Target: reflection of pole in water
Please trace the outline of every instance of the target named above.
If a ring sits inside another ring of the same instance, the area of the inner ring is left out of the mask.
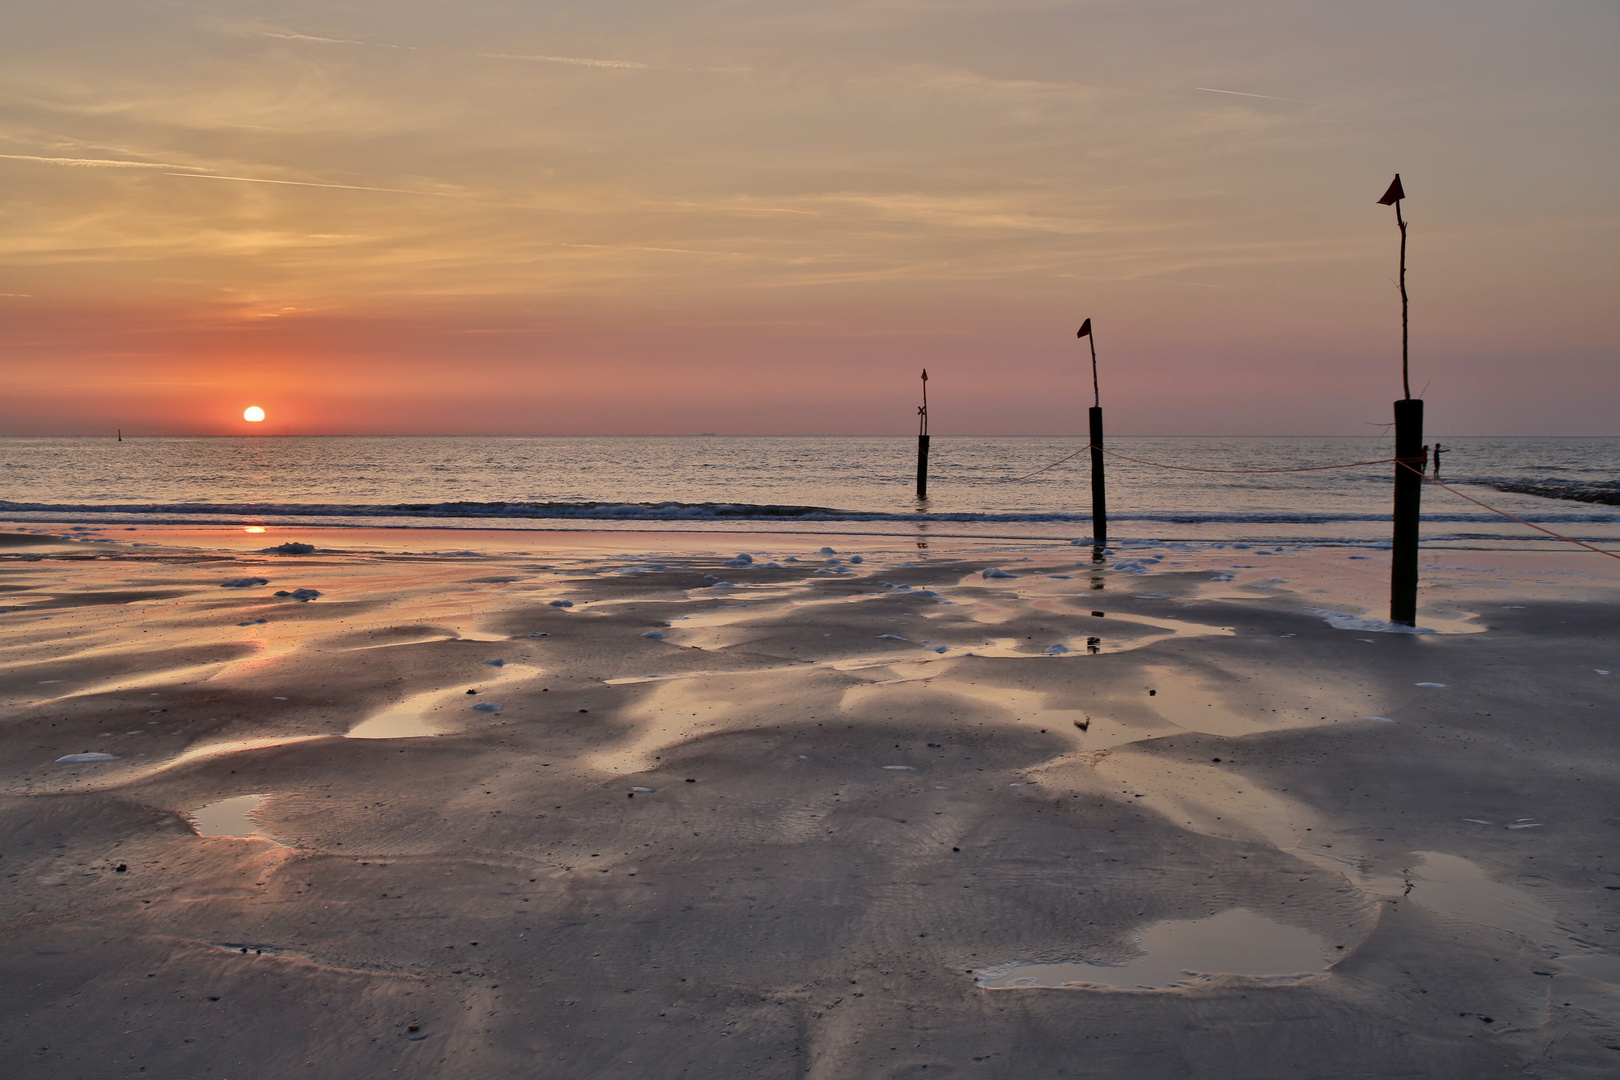
[[[927,521],[917,521],[918,534],[915,541],[919,550],[926,550],[928,546],[926,534],[926,530],[930,523]]]

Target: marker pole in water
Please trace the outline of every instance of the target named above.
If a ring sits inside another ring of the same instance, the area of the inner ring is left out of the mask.
[[[1402,357],[1403,399],[1411,399],[1408,364],[1408,296],[1406,286],[1406,268],[1405,261],[1407,237],[1407,224],[1404,220],[1400,204],[1404,197],[1404,190],[1398,173],[1380,201],[1380,205],[1394,205],[1400,234],[1399,290],[1402,302]]]
[[[1103,417],[1101,408],[1094,337],[1089,316],[1076,335],[1087,340],[1090,347],[1094,389],[1094,404],[1089,411],[1089,424],[1093,534],[1093,547],[1099,550],[1107,545],[1107,525],[1106,492],[1103,453]]]
[[[920,500],[927,499],[927,472],[930,437],[928,431],[928,419],[926,393],[928,377],[925,368],[922,372],[922,403],[918,410],[919,420],[919,430],[917,456],[916,497]]]
[[[1394,403],[1395,435],[1395,469],[1390,622],[1415,626],[1423,459],[1423,400],[1411,398],[1409,375],[1408,297],[1406,286],[1406,264],[1407,225],[1401,211],[1404,190],[1398,173],[1378,204],[1394,206],[1400,235],[1399,289],[1402,302],[1402,365],[1403,399]]]
[[[1418,578],[1419,526],[1423,480],[1422,476],[1423,400],[1408,398],[1394,402],[1395,432],[1395,470],[1390,622],[1415,627]]]

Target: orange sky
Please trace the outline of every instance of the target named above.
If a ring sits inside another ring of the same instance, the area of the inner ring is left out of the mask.
[[[126,2],[69,0],[10,15],[1,51],[0,434],[242,432],[248,403],[271,415],[253,430],[286,433],[903,433],[912,429],[917,369],[927,365],[936,434],[1073,431],[1090,389],[1074,327],[1094,318],[1111,429],[1120,433],[1369,433],[1399,393],[1394,215],[1374,202],[1400,170],[1412,223],[1413,385],[1428,397],[1430,429],[1458,433],[1620,433],[1616,250],[1617,10],[1612,4],[1077,2],[963,0],[533,3]]]

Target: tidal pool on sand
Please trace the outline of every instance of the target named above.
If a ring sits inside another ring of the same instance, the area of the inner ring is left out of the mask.
[[[256,835],[259,825],[251,816],[270,797],[265,794],[249,794],[217,801],[192,811],[189,815],[198,834],[202,836],[246,839]]]
[[[1524,936],[1534,942],[1553,948],[1559,964],[1593,980],[1620,985],[1620,956],[1598,950],[1592,943],[1562,929],[1555,911],[1526,888],[1496,880],[1481,867],[1464,858],[1444,853],[1417,851],[1414,865],[1399,875],[1374,879],[1370,884],[1381,891],[1406,897],[1429,910]]]
[[[1099,964],[1080,961],[1002,965],[980,971],[975,985],[988,989],[1108,987],[1129,990],[1165,990],[1185,985],[1202,976],[1236,975],[1265,978],[1269,982],[1292,982],[1327,971],[1330,947],[1316,935],[1244,909],[1232,909],[1202,920],[1159,922],[1142,931],[1139,942],[1140,954],[1121,965]]]

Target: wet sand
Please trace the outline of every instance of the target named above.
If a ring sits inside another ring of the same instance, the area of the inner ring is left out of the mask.
[[[1069,545],[738,535],[110,530],[65,543],[14,530],[0,541],[1,1058],[16,1077],[1043,1077],[1612,1076],[1620,1066],[1620,645],[1620,578],[1602,555],[1426,552],[1420,635],[1378,626],[1388,562],[1337,551],[1123,549],[1100,567]],[[318,546],[303,556],[255,551],[292,538]]]

